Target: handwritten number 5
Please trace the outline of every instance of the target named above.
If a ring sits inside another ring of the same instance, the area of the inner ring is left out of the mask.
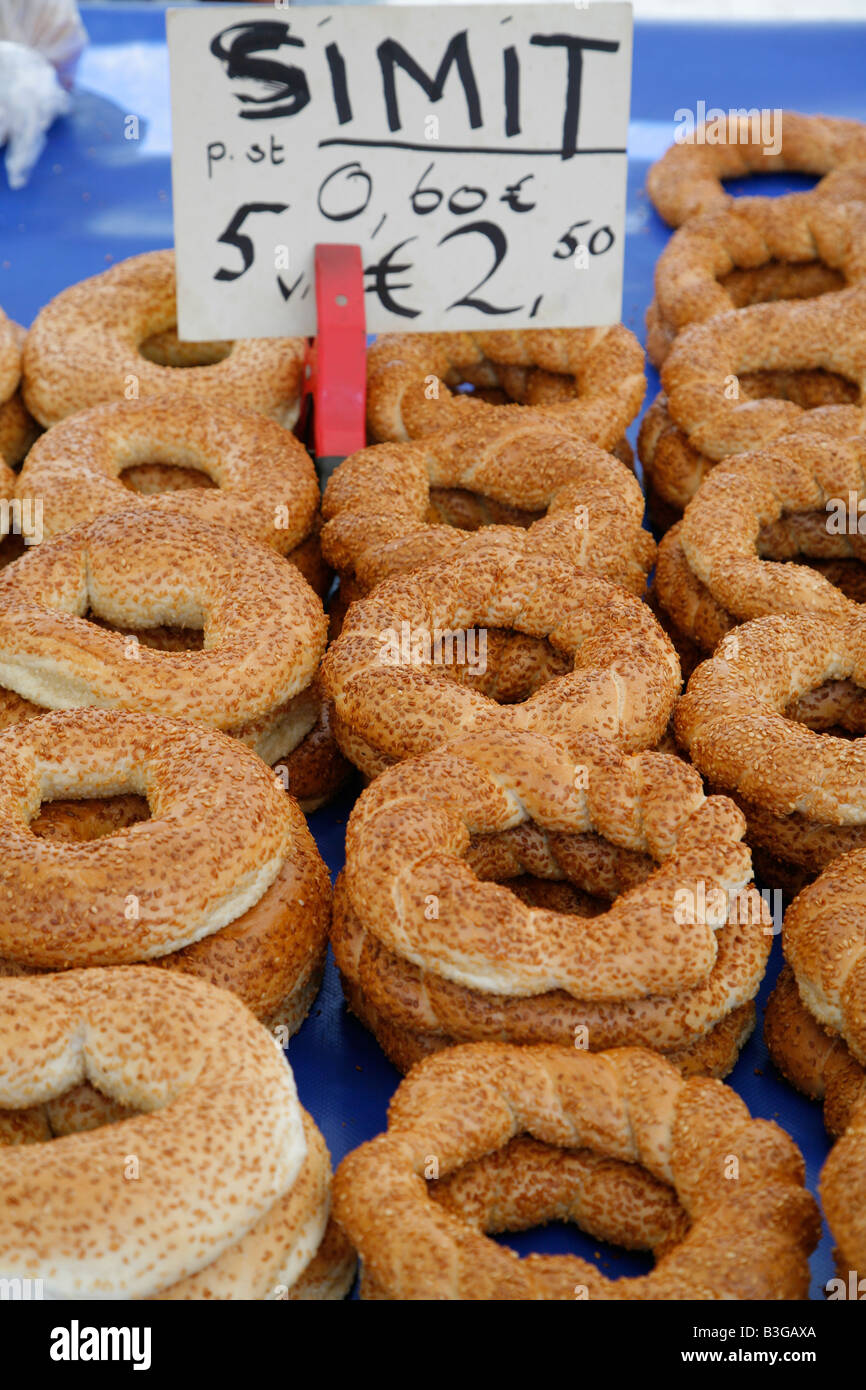
[[[252,239],[247,235],[241,233],[240,229],[247,217],[253,214],[262,212],[279,213],[288,209],[288,204],[256,202],[242,205],[236,211],[223,233],[217,238],[218,242],[235,247],[240,253],[243,263],[242,268],[238,270],[230,270],[222,268],[216,272],[214,278],[223,281],[233,281],[241,277],[252,265],[255,253]]]
[[[475,308],[486,314],[497,315],[517,312],[523,306],[513,306],[506,308],[498,308],[491,305],[488,301],[474,297],[481,288],[495,273],[507,253],[507,240],[505,234],[498,225],[489,221],[478,221],[461,226],[444,236],[437,245],[441,245],[457,237],[476,233],[487,238],[494,251],[494,262],[487,274],[463,297],[448,305],[449,309],[464,306]]]

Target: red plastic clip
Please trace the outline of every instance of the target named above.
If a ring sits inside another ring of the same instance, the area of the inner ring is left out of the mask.
[[[315,457],[323,483],[342,459],[365,446],[366,440],[365,415],[366,378],[366,332],[363,275],[360,247],[356,245],[320,244],[315,247],[314,259],[317,315],[317,335],[313,353],[313,369],[310,383],[314,402],[313,439]]]

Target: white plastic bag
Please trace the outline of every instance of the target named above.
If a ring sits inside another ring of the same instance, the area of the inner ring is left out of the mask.
[[[18,43],[37,50],[55,68],[62,83],[68,89],[71,85],[76,63],[87,42],[87,34],[80,16],[76,0],[0,0],[0,39]]]
[[[0,146],[6,145],[5,160],[9,184],[12,189],[24,186],[45,145],[47,131],[57,116],[67,112],[71,103],[65,87],[71,86],[74,67],[87,39],[75,0],[0,0]]]

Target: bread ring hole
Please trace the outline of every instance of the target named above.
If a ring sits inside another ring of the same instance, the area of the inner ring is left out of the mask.
[[[10,533],[0,541],[0,569],[4,568],[32,548],[26,545],[25,537],[21,534]]]
[[[464,859],[479,880],[497,882],[516,894],[525,904],[570,916],[589,918],[605,913],[620,895],[643,884],[657,866],[650,855],[612,844],[596,832],[572,833],[547,832],[529,820],[512,829],[494,834],[472,836]]]
[[[538,1228],[546,1227],[546,1247],[554,1243],[556,1255],[573,1254],[603,1267],[608,1276],[637,1276],[651,1272],[656,1260],[682,1240],[689,1230],[689,1221],[672,1188],[640,1167],[581,1149],[560,1149],[521,1134],[499,1149],[463,1166],[444,1179],[428,1183],[429,1197],[467,1225],[485,1233],[524,1256],[536,1252]]]
[[[866,690],[849,679],[826,681],[801,694],[784,708],[784,716],[815,731],[849,739],[863,736],[866,732]]]
[[[65,843],[83,843],[117,833],[133,825],[149,820],[152,814],[146,798],[132,792],[114,796],[85,799],[64,798],[43,801],[36,816],[30,823],[30,831],[38,837]]]
[[[858,384],[837,373],[817,368],[800,370],[763,370],[738,374],[740,395],[752,400],[770,398],[789,401],[806,410],[832,405],[859,403],[860,391]]]
[[[471,394],[488,404],[496,405],[519,404],[533,405],[556,404],[579,396],[579,387],[574,376],[537,367],[498,363],[484,359],[476,366],[449,374],[447,381],[450,388],[461,394]]]
[[[160,463],[144,463],[130,466],[119,473],[119,480],[126,488],[135,493],[146,496],[170,493],[193,489],[214,489],[219,485],[204,471],[183,466]]]
[[[523,703],[550,680],[567,673],[572,664],[547,641],[511,629],[478,626],[445,633],[437,647],[433,630],[430,662],[445,678],[469,687],[502,705]]]
[[[507,525],[527,528],[545,513],[517,508],[465,489],[430,488],[428,511],[423,519],[430,524],[447,525],[463,531],[471,532],[488,525]]]
[[[220,487],[222,475],[221,461],[186,440],[170,436],[160,438],[158,431],[133,428],[127,432],[115,434],[112,444],[112,460],[118,481],[129,490],[142,495],[156,495],[192,489],[211,489]]]
[[[103,618],[90,608],[84,615],[86,620],[108,631],[115,632],[128,639],[150,649],[166,653],[204,650],[204,629],[190,626],[172,625],[163,625],[145,628],[130,628],[119,626]]]
[[[232,340],[220,340],[193,342],[178,339],[177,327],[173,325],[148,337],[139,344],[139,352],[145,359],[159,366],[177,368],[204,367],[214,365],[226,359],[232,351],[234,344]]]
[[[86,1081],[44,1104],[21,1110],[0,1109],[0,1146],[41,1143],[71,1135],[90,1131],[120,1122],[142,1112],[120,1104]]]
[[[718,283],[725,288],[736,308],[773,301],[814,298],[846,288],[847,281],[841,272],[816,259],[804,262],[791,262],[771,260],[757,267],[738,267],[719,278]]]

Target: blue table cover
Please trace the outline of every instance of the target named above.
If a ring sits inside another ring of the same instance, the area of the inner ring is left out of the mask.
[[[8,314],[26,325],[58,291],[128,256],[173,244],[169,92],[164,8],[151,4],[82,5],[91,42],[81,59],[72,113],[54,125],[45,151],[25,190],[11,193],[0,170],[0,303]],[[644,313],[651,297],[653,267],[670,234],[649,203],[644,187],[647,166],[672,142],[674,112],[680,108],[777,107],[866,119],[866,84],[862,81],[866,26],[841,24],[740,25],[652,23],[636,25],[630,137],[623,321],[644,341]],[[400,1078],[368,1033],[346,1012],[332,962],[318,1001],[288,1050],[302,1100],[323,1130],[335,1164],[352,1148],[385,1128],[387,1103]],[[812,1191],[829,1148],[819,1108],[794,1092],[772,1069],[758,1026],[729,1080],[755,1115],[775,1120],[793,1135],[804,1155]],[[575,1228],[553,1225],[506,1238],[518,1252],[580,1253],[612,1275],[646,1272],[652,1261],[591,1241]],[[354,797],[350,794],[309,818],[313,833],[334,877],[342,866],[344,827]],[[813,179],[776,175],[729,185],[734,192],[774,193],[809,187]],[[812,1298],[820,1298],[832,1273],[831,1239],[827,1231],[812,1259]],[[758,1004],[764,1003],[782,961],[778,938]],[[140,139],[124,138],[124,118],[132,113],[140,117]],[[658,390],[657,374],[648,366],[647,405]],[[637,422],[628,433],[636,440]]]

